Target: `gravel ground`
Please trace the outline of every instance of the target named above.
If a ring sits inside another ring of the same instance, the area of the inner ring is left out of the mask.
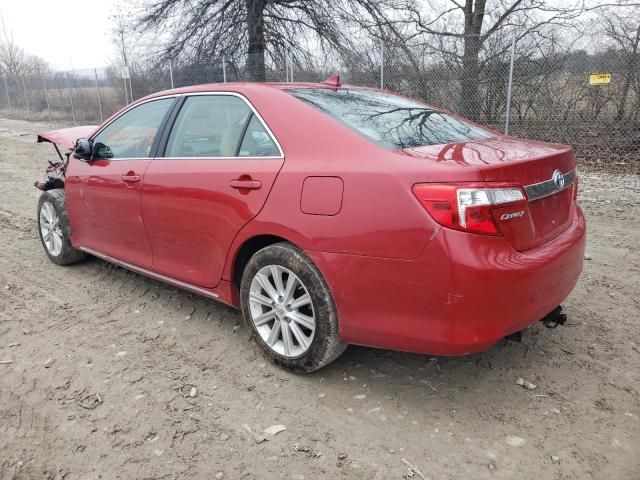
[[[37,238],[35,215],[38,193],[31,185],[54,153],[50,145],[34,145],[34,133],[48,126],[0,118],[0,479],[178,479],[317,479],[321,478],[384,479],[421,478],[409,471],[405,459],[429,479],[640,479],[640,328],[639,324],[640,246],[640,177],[581,172],[581,202],[588,218],[589,234],[585,270],[576,290],[565,303],[569,324],[551,331],[538,324],[525,332],[522,343],[501,341],[485,353],[459,358],[436,358],[352,346],[331,366],[308,376],[292,376],[268,364],[248,338],[237,311],[94,259],[70,268],[57,267],[48,261]],[[282,424],[287,430],[272,437],[262,433],[266,427]],[[518,377],[538,386],[531,390],[517,384]]]

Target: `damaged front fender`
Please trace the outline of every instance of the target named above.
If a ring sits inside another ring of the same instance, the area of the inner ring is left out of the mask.
[[[38,134],[37,139],[37,143],[48,142],[53,144],[60,160],[55,162],[49,160],[44,181],[35,181],[34,186],[43,191],[54,189],[64,188],[66,170],[70,155],[78,138],[84,138],[88,137],[96,131],[97,126],[79,126],[51,131]],[[64,156],[60,150],[66,151]]]

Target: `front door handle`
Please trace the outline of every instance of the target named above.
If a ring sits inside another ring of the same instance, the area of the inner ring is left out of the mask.
[[[140,181],[140,176],[135,174],[132,173],[134,172],[129,172],[131,173],[126,174],[121,177],[124,182],[129,183],[135,183]]]
[[[260,189],[262,185],[260,181],[256,180],[248,179],[235,179],[230,182],[231,187],[235,189],[248,190],[255,190]]]

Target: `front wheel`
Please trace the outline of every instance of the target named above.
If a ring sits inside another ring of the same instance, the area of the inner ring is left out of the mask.
[[[71,244],[70,239],[71,231],[67,215],[65,200],[65,194],[63,189],[54,189],[44,192],[41,196],[38,203],[38,232],[44,249],[51,261],[59,265],[67,265],[78,262],[86,258],[87,254],[74,248]]]
[[[260,250],[250,259],[243,273],[240,291],[243,317],[248,329],[258,344],[272,361],[290,371],[298,373],[312,372],[335,360],[347,347],[339,338],[337,312],[333,299],[326,283],[315,265],[302,251],[287,243],[278,243]]]

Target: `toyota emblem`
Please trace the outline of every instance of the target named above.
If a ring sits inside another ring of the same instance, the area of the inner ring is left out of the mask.
[[[553,174],[551,179],[555,185],[558,190],[564,189],[563,188],[565,184],[565,180],[564,176],[560,170],[555,170]]]

